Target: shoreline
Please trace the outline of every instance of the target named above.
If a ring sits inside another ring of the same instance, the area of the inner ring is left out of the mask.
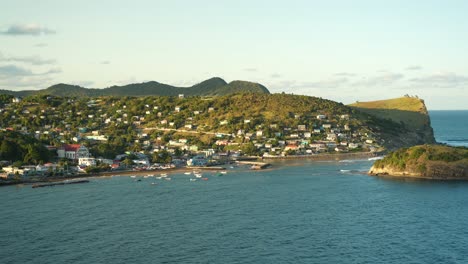
[[[45,183],[61,182],[61,181],[81,179],[110,177],[115,176],[143,176],[151,174],[170,173],[174,173],[184,171],[191,171],[195,170],[208,171],[225,170],[225,167],[216,166],[211,167],[180,167],[157,170],[135,171],[131,170],[121,171],[111,171],[89,174],[80,174],[69,176],[57,177],[33,180],[21,181],[0,182],[0,187],[5,186],[13,185]],[[320,161],[354,160],[375,157],[382,153],[370,152],[358,152],[356,153],[347,153],[325,154],[305,155],[301,156],[267,157],[255,157],[258,162],[259,161],[263,162],[270,161],[304,160],[306,159]],[[254,157],[249,157],[253,159]]]

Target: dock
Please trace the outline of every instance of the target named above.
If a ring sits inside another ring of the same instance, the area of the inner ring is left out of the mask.
[[[262,162],[250,161],[237,161],[238,164],[251,165],[251,169],[254,170],[259,170],[264,169],[272,165],[269,163]]]
[[[74,184],[87,183],[90,181],[88,180],[78,180],[74,181],[69,181],[55,182],[51,183],[37,184],[32,185],[32,188],[48,187],[50,186],[63,185]]]

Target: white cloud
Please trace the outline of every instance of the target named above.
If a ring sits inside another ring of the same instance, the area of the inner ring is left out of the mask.
[[[413,66],[408,66],[405,70],[411,71],[415,71],[422,70],[423,68],[422,66],[416,65],[411,65]]]
[[[51,59],[44,59],[38,56],[5,56],[0,53],[0,62],[17,62],[26,63],[38,66],[38,65],[42,65],[55,64],[57,60]]]
[[[449,72],[442,72],[417,78],[409,79],[410,83],[420,86],[430,88],[430,87],[457,88],[461,86],[465,87],[468,83],[468,76],[464,75],[460,75],[455,73]]]
[[[57,31],[42,26],[38,24],[30,23],[32,24],[18,24],[10,25],[7,30],[1,32],[1,34],[13,36],[23,36],[27,35],[34,36],[44,35],[55,34],[56,32]]]
[[[355,77],[356,75],[355,73],[343,72],[339,72],[334,74],[335,76],[344,77]]]
[[[404,75],[399,73],[388,73],[389,72],[376,76],[363,78],[352,84],[354,86],[359,86],[370,87],[379,88],[379,87],[392,85],[401,80],[404,78]]]
[[[47,47],[49,45],[45,43],[38,43],[33,46],[35,47],[40,48],[44,47]]]
[[[42,73],[35,73],[28,69],[14,65],[9,64],[11,65],[8,65],[0,66],[0,77],[9,78],[9,77],[26,76],[36,76],[52,74],[58,73],[62,72],[60,68],[54,68]]]
[[[275,74],[271,74],[270,77],[273,78],[281,78],[282,76],[280,74],[274,73]]]

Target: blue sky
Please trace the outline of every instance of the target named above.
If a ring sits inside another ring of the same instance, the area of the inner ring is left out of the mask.
[[[0,90],[41,89],[60,82],[98,88],[152,80],[180,86],[189,86],[215,76],[227,80],[247,80],[262,83],[275,93],[280,92],[317,96],[346,103],[411,95],[417,95],[425,100],[429,109],[468,109],[468,54],[466,50],[468,46],[468,1],[381,1],[377,0],[321,1],[266,1],[254,0],[220,1],[206,0],[190,1],[174,0],[170,1],[66,0],[0,0]]]

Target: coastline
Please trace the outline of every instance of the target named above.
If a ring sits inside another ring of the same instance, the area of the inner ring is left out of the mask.
[[[58,177],[52,177],[41,179],[20,181],[0,182],[0,187],[4,186],[13,185],[45,183],[61,182],[62,181],[82,179],[110,177],[115,176],[143,176],[151,174],[169,173],[170,174],[184,171],[193,170],[209,171],[218,170],[225,170],[225,168],[217,166],[211,167],[179,167],[166,169],[156,170],[136,171],[132,170],[118,171],[111,171],[89,174],[81,174]],[[274,161],[300,160],[309,159],[307,160],[326,161],[349,160],[357,160],[375,157],[381,155],[381,153],[375,152],[357,152],[355,153],[346,153],[326,154],[304,155],[300,156],[294,155],[295,156],[261,157],[255,157],[255,160],[263,162],[270,161]],[[254,159],[254,157],[250,157],[250,159]],[[270,165],[268,169],[272,169]]]

